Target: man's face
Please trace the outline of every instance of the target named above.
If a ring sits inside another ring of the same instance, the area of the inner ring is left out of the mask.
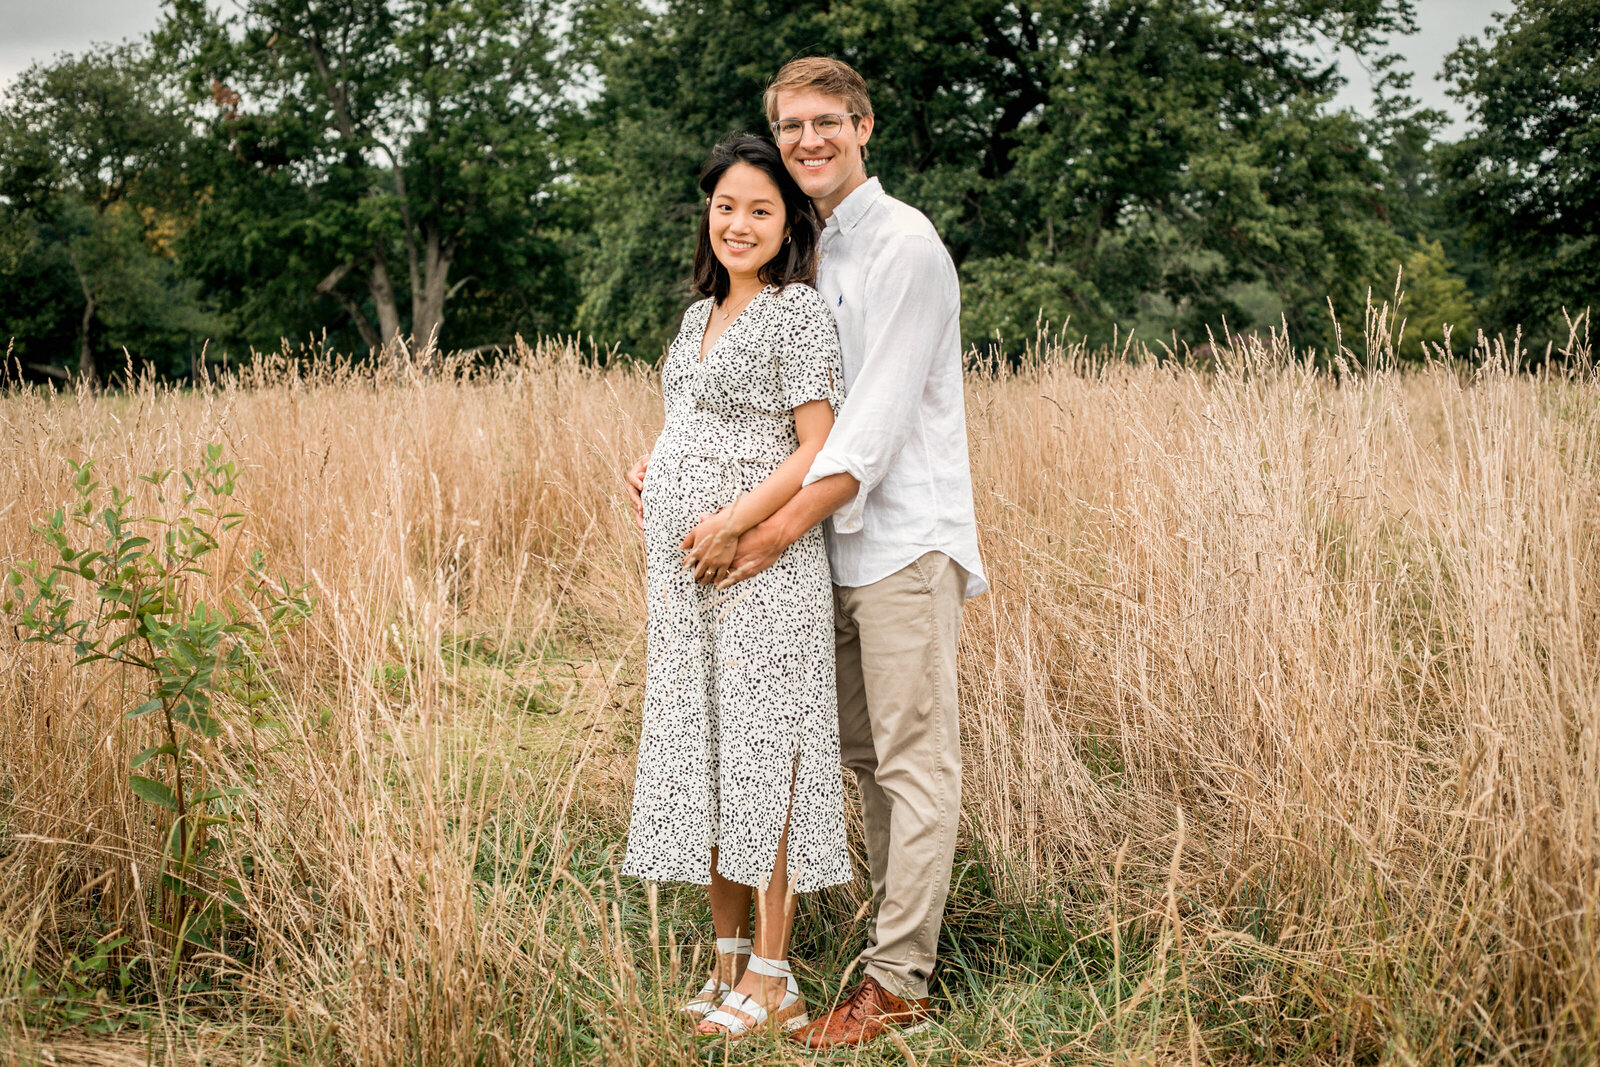
[[[844,120],[839,132],[830,139],[817,134],[812,120],[821,115],[845,115],[851,110],[842,98],[811,91],[779,92],[777,99],[778,120],[800,120],[803,124],[800,139],[792,144],[777,143],[786,167],[804,192],[810,197],[825,217],[852,191],[866,180],[861,149],[870,138],[874,122],[871,116]]]

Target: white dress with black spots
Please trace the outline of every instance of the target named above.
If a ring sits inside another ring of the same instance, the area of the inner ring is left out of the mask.
[[[690,306],[662,365],[665,426],[653,449],[643,489],[648,585],[648,639],[645,707],[624,873],[647,879],[709,884],[711,848],[718,849],[718,872],[733,882],[759,887],[772,873],[793,781],[788,843],[788,875],[802,893],[849,880],[839,756],[831,579],[820,525],[789,547],[769,569],[722,592],[696,583],[679,546],[702,514],[716,511],[763,481],[798,447],[793,408],[823,398],[838,412],[843,380],[835,321],[823,298],[808,285],[763,288],[700,360],[699,348],[712,307],[709,298]]]

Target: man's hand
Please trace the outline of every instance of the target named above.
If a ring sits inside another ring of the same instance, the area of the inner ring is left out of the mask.
[[[738,582],[751,577],[769,568],[779,557],[791,541],[783,536],[776,523],[770,519],[747,531],[739,538],[731,566],[725,576],[717,582],[717,589],[725,589]]]
[[[732,508],[725,508],[715,513],[701,515],[699,524],[687,534],[679,547],[685,551],[684,566],[693,568],[698,584],[708,584],[719,581],[725,577],[734,555],[738,537],[730,523]]]
[[[835,512],[858,491],[859,483],[852,474],[841,472],[827,476],[803,488],[780,509],[763,522],[745,532],[739,539],[732,564],[726,575],[717,581],[716,586],[720,590],[760,573],[770,567],[788,547],[825,517]]]
[[[636,516],[636,521],[640,529],[644,530],[644,523],[642,497],[642,489],[650,458],[648,453],[639,458],[625,476],[625,480],[627,484]]]

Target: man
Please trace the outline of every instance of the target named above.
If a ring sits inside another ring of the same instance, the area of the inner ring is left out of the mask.
[[[836,1010],[796,1033],[796,1038],[815,1048],[866,1043],[891,1027],[918,1028],[928,1017],[928,985],[951,874],[960,807],[960,747],[957,722],[956,657],[962,601],[987,589],[978,553],[965,425],[957,278],[952,260],[930,222],[918,211],[888,196],[864,168],[875,120],[866,86],[859,73],[838,60],[805,57],[785,65],[765,91],[766,114],[787,167],[825,220],[817,285],[838,321],[846,386],[844,406],[801,491],[771,517],[741,537],[725,586],[762,571],[809,528],[831,515],[827,547],[835,585],[837,677],[842,762],[857,774],[875,910],[858,963],[864,975]],[[642,484],[643,459],[628,476],[636,493]]]

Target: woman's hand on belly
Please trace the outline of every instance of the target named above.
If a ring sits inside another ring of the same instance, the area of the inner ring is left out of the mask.
[[[637,525],[641,531],[645,529],[642,493],[649,464],[650,456],[647,454],[640,457],[625,475],[625,481],[628,488],[635,513]]]

